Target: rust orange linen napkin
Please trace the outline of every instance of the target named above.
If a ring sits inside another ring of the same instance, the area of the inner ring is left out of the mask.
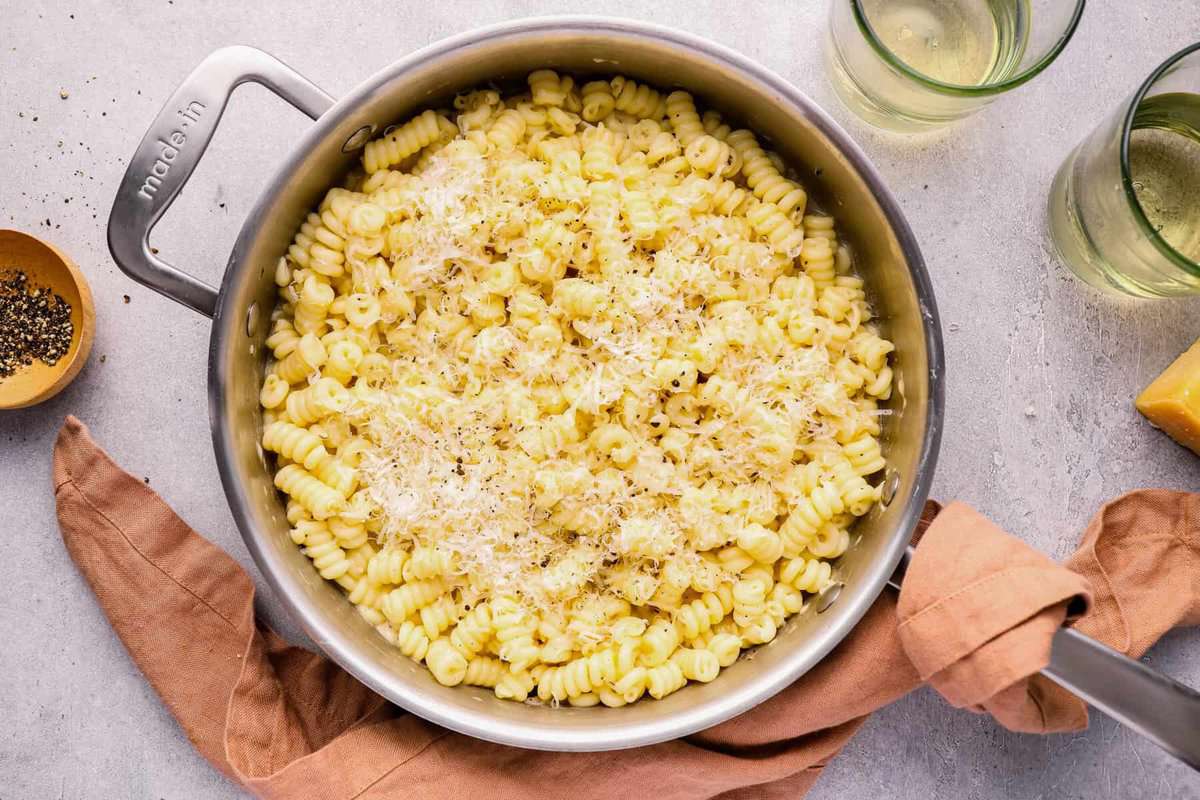
[[[1154,490],[1129,494],[1105,506],[1087,529],[1080,549],[1065,566],[1059,566],[959,503],[941,509],[923,534],[898,602],[886,591],[845,641],[808,674],[774,698],[733,720],[681,740],[616,753],[576,754],[534,752],[487,743],[439,728],[386,702],[324,657],[290,645],[254,622],[252,581],[229,556],[188,527],[153,491],[110,461],[78,420],[69,417],[56,442],[53,477],[63,541],[131,655],[201,753],[217,768],[261,798],[333,800],[356,798],[598,798],[638,796],[638,787],[652,786],[659,800],[801,797],[870,712],[928,681],[954,704],[990,713],[1008,728],[1039,733],[1085,727],[1087,710],[1080,701],[1034,673],[1048,661],[1051,633],[1071,613],[1084,631],[1135,658],[1174,625],[1200,623],[1200,495]]]

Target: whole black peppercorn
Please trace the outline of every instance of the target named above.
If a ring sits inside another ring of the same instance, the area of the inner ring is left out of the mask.
[[[0,381],[37,360],[52,366],[69,352],[75,329],[71,319],[71,306],[60,296],[43,287],[31,287],[24,272],[16,271],[0,276]]]

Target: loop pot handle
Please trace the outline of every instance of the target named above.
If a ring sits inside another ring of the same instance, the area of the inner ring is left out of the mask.
[[[120,268],[133,279],[198,312],[211,317],[215,311],[218,289],[160,259],[150,248],[148,239],[151,230],[178,194],[195,169],[216,130],[232,91],[243,82],[255,82],[269,89],[314,120],[334,104],[333,98],[288,66],[264,52],[247,46],[230,46],[211,53],[187,77],[158,114],[134,154],[119,187],[109,218],[108,241],[111,253]]]

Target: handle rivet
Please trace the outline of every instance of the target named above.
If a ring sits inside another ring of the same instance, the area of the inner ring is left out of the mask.
[[[900,477],[898,472],[892,468],[888,468],[881,489],[880,503],[882,507],[886,508],[893,500],[899,488],[900,482]]]
[[[246,332],[247,336],[253,338],[256,334],[259,317],[259,309],[256,301],[251,303],[247,311],[246,318]]]
[[[362,148],[369,141],[375,130],[376,125],[365,125],[353,133],[342,146],[342,153],[350,153]]]
[[[816,613],[821,614],[828,610],[838,599],[845,585],[839,581],[826,587],[820,591],[816,598]]]

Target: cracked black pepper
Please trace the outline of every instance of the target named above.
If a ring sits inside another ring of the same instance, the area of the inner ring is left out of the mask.
[[[37,360],[49,365],[57,363],[69,350],[74,334],[70,304],[60,296],[43,287],[30,286],[25,272],[16,271],[0,278],[0,381]]]

